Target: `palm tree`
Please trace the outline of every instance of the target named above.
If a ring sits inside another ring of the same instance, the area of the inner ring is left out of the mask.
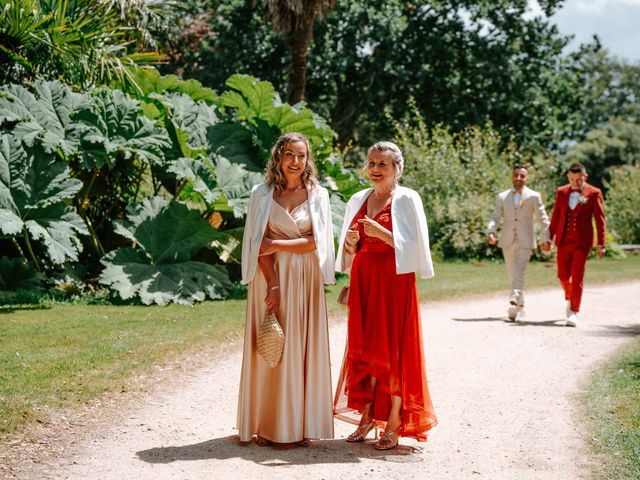
[[[313,27],[316,19],[321,19],[335,4],[335,0],[262,0],[267,7],[275,32],[286,37],[287,46],[291,53],[292,57],[288,72],[288,89],[287,96],[289,104],[294,104],[304,99],[306,79],[308,50],[313,39]]]
[[[0,18],[0,83],[24,83],[39,77],[54,79],[58,78],[71,85],[83,88],[101,84],[135,84],[131,72],[140,66],[159,63],[164,57],[156,51],[144,51],[149,42],[139,37],[148,33],[140,23],[142,3],[130,0],[0,0],[0,10],[3,14]],[[157,6],[152,1],[152,9]]]

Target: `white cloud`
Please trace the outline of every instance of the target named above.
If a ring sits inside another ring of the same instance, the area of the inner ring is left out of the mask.
[[[640,0],[567,0],[559,10],[551,17],[551,21],[557,24],[562,33],[576,35],[569,48],[573,50],[581,43],[590,42],[594,34],[598,35],[604,47],[614,55],[636,62],[640,60],[640,30],[637,26],[640,15]]]

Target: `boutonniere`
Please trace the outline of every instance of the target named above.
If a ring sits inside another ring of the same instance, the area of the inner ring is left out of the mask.
[[[586,204],[588,202],[588,198],[584,196],[580,195],[579,200],[580,203],[582,204]]]
[[[520,208],[524,206],[525,204],[525,202],[524,197],[523,200],[522,198],[518,204],[518,208]]]

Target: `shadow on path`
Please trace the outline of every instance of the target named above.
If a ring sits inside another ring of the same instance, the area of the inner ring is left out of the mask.
[[[532,321],[520,320],[516,322],[510,322],[511,326],[520,327],[530,326],[551,327],[559,327],[566,328],[565,321],[567,320],[563,319],[558,319],[556,320],[536,321]]]
[[[506,317],[484,317],[482,318],[452,318],[452,320],[459,322],[502,322],[507,323],[515,327],[533,326],[548,327],[564,327],[564,319],[541,321],[532,321],[520,320],[513,322],[507,321]]]
[[[313,441],[310,447],[300,447],[293,444],[278,444],[265,447],[261,447],[252,442],[239,442],[237,434],[188,445],[152,448],[135,453],[139,459],[147,463],[156,464],[166,464],[178,461],[190,461],[215,459],[224,460],[235,458],[241,458],[268,467],[288,466],[292,465],[360,463],[360,458],[374,459],[399,463],[414,463],[423,461],[421,449],[405,445],[399,445],[395,449],[387,451],[378,451],[373,448],[373,440],[357,444],[347,444],[344,439],[322,440]]]
[[[631,337],[640,335],[640,324],[634,324],[625,326],[619,325],[596,325],[602,329],[597,331],[588,332],[589,335],[595,336],[616,337],[616,336],[623,337]]]
[[[481,318],[452,318],[452,320],[459,322],[482,322],[499,321],[504,322],[506,318],[502,317],[483,317]]]

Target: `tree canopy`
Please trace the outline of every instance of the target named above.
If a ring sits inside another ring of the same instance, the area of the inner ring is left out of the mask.
[[[444,123],[458,129],[472,124],[481,125],[490,121],[505,137],[513,134],[524,144],[556,145],[576,130],[578,122],[574,113],[580,110],[580,77],[562,51],[568,41],[546,17],[527,16],[527,1],[452,0],[436,1],[364,0],[351,1],[341,0],[315,28],[314,42],[310,50],[306,98],[309,105],[329,119],[343,143],[353,140],[368,143],[377,138],[388,137],[392,129],[387,116],[402,117],[407,110],[407,99],[412,95],[428,124]],[[284,94],[287,88],[286,67],[289,57],[284,43],[263,20],[265,12],[251,0],[212,0],[206,3],[208,29],[197,51],[184,53],[181,69],[213,88],[218,88],[231,72],[245,72],[270,81]],[[553,0],[540,3],[546,14],[551,15],[561,2]],[[238,56],[238,51],[251,52]]]

